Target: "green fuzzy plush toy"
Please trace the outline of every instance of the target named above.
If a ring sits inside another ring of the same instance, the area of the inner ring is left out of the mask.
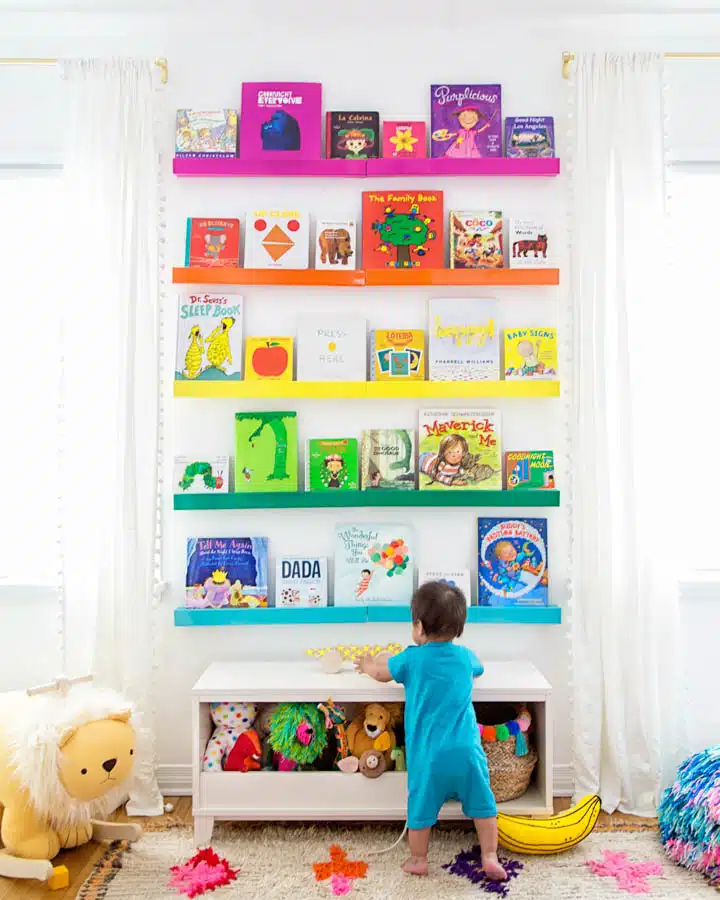
[[[281,703],[271,718],[269,741],[272,750],[279,755],[279,771],[290,771],[299,766],[309,766],[319,758],[327,745],[327,738],[325,718],[316,705],[308,703]]]

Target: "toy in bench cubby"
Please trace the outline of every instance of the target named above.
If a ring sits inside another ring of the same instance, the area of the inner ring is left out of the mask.
[[[204,754],[202,770],[206,772],[234,771],[247,772],[261,769],[261,745],[259,735],[253,727],[257,714],[257,706],[251,703],[217,702],[210,704],[211,717],[215,727]]]
[[[392,643],[385,645],[338,645],[334,647],[318,648],[311,648],[306,651],[308,655],[320,661],[323,670],[328,674],[336,674],[341,671],[345,662],[351,662],[362,656],[369,655],[376,656],[382,653],[386,653],[390,655],[395,655],[404,649],[401,645]]]
[[[402,720],[402,712],[400,704],[387,704],[371,703],[362,706],[348,728],[347,733],[349,748],[351,756],[339,762],[338,766],[342,772],[350,773],[359,771],[368,777],[377,777],[385,771],[393,768],[400,757],[397,753],[397,741],[395,730]]]
[[[293,771],[299,768],[309,768],[321,757],[328,744],[328,738],[325,717],[316,704],[310,703],[280,703],[271,717],[269,743],[274,752],[273,765],[280,771]]]

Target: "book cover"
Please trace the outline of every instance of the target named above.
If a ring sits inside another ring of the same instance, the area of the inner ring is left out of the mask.
[[[358,315],[340,315],[304,316],[298,321],[297,368],[297,381],[367,381],[367,324],[365,319]]]
[[[322,87],[320,83],[271,82],[264,83],[244,82],[242,88],[242,102],[240,114],[240,158],[247,160],[264,160],[296,158],[306,160],[319,160],[321,156],[322,104]]]
[[[548,553],[547,520],[543,518],[522,518],[478,518],[478,601],[480,606],[544,606],[548,604]]]
[[[343,524],[336,526],[335,555],[334,605],[338,606],[383,604],[408,605],[413,594],[416,550],[414,530],[409,524],[369,523]]]
[[[175,456],[174,461],[174,493],[191,494],[227,493],[229,489],[229,456],[197,458],[199,457]]]
[[[490,299],[445,299],[437,298],[429,301],[429,380],[434,381],[466,381],[497,380],[500,376],[500,338],[496,323],[497,301]]]
[[[248,337],[246,341],[245,364],[245,380],[251,381],[260,380],[272,380],[293,381],[293,339],[289,337],[270,337]]]
[[[503,268],[503,228],[502,213],[498,211],[450,211],[450,268]]]
[[[404,121],[384,120],[382,126],[382,158],[427,158],[427,148],[426,123],[422,121]]]
[[[270,411],[266,412],[241,412],[235,414],[235,437],[236,445],[235,468],[235,492],[290,492],[298,490],[297,412]]]
[[[548,258],[548,231],[542,223],[532,220],[511,220],[510,225],[509,254],[510,268],[532,268],[545,267],[551,264]]]
[[[243,298],[239,295],[222,293],[194,293],[180,296],[178,303],[178,322],[175,373],[175,380],[198,380],[203,381],[240,380],[242,359]]]
[[[418,587],[428,582],[440,581],[458,589],[462,592],[466,600],[468,606],[470,606],[472,601],[471,588],[471,578],[469,569],[447,570],[440,570],[420,568],[418,572]]]
[[[246,219],[245,268],[290,269],[307,269],[309,265],[309,218],[305,212],[295,209],[258,209],[248,212]]]
[[[556,488],[554,470],[554,455],[552,451],[509,451],[504,454],[505,486],[507,490],[520,489],[552,489]]]
[[[431,158],[443,157],[465,159],[502,156],[501,86],[497,84],[443,84],[431,86]]]
[[[510,158],[546,158],[555,156],[554,125],[553,117],[505,117],[505,138],[506,156]]]
[[[229,109],[204,111],[181,109],[176,113],[176,135],[175,156],[185,158],[231,158],[237,156],[238,144],[238,116],[236,110]]]
[[[192,608],[218,608],[233,607],[246,608],[267,606],[268,590],[268,539],[264,537],[231,537],[227,538],[188,538],[186,558],[185,605]]]
[[[372,429],[363,431],[361,454],[361,490],[415,490],[415,449],[414,432],[404,429]]]
[[[363,268],[368,269],[401,268],[444,268],[443,219],[443,191],[391,191],[381,190],[362,192],[362,238]]]
[[[222,219],[188,218],[186,229],[186,244],[185,265],[191,267],[239,267],[240,241],[240,223],[238,219]]]
[[[328,605],[327,557],[280,557],[276,563],[275,606],[279,608],[324,607]]]
[[[376,329],[371,332],[370,374],[372,381],[425,380],[425,331],[418,329]]]
[[[358,490],[359,484],[358,474],[359,468],[358,443],[356,438],[346,438],[342,439],[308,439],[306,450],[306,490],[313,491],[340,490]]]
[[[352,112],[340,111],[327,111],[326,116],[326,158],[355,159],[378,158],[380,142],[379,113],[375,112],[361,111]]]
[[[356,222],[352,220],[338,221],[318,220],[316,225],[315,262],[315,269],[330,269],[338,265],[353,269],[357,268],[357,245]]]
[[[510,380],[528,378],[554,380],[558,379],[557,362],[557,334],[554,328],[517,328],[504,330],[504,356],[505,378]]]
[[[491,409],[461,411],[441,410],[437,411],[419,410],[418,463],[419,490],[449,490],[453,489],[476,490],[502,490],[502,466],[500,432],[500,411]]]

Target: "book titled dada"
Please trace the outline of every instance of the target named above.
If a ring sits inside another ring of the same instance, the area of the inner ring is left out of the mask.
[[[277,608],[310,607],[328,606],[328,590],[327,559],[323,557],[282,557],[277,560],[276,569],[275,604]]]
[[[321,156],[322,88],[320,83],[271,82],[263,83],[245,82],[242,88],[242,103],[240,121],[240,158],[247,160],[288,158],[319,160]]]

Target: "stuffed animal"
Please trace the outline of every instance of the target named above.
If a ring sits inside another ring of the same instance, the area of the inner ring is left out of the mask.
[[[359,772],[369,778],[376,778],[385,772],[387,767],[385,755],[380,750],[368,750],[363,753],[359,761]]]
[[[51,861],[62,849],[74,848],[93,840],[138,840],[143,833],[138,825],[101,822],[127,796],[127,783],[135,765],[149,763],[133,707],[117,693],[84,685],[70,688],[71,681],[64,679],[31,691],[0,694],[0,822],[4,852],[0,854],[0,875],[48,881],[51,887],[67,886],[67,870],[60,866],[65,884],[56,881],[61,873],[54,871]]]
[[[260,737],[262,750],[261,759],[263,769],[269,769],[272,767],[273,751],[269,739],[270,735],[272,718],[279,704],[276,703],[260,706],[255,723],[255,727]]]
[[[385,704],[371,703],[362,707],[347,729],[349,748],[352,755],[360,759],[367,750],[378,750],[384,754],[387,768],[392,768],[394,763],[392,754],[397,744],[394,728],[399,722],[401,718],[401,712],[399,704]]]
[[[324,714],[313,703],[280,703],[271,719],[270,744],[274,752],[274,761],[280,771],[292,771],[298,768],[312,765],[322,754],[327,744],[327,732]]]
[[[260,745],[258,735],[252,728],[257,714],[257,707],[253,703],[231,702],[210,703],[210,711],[215,728],[206,748],[203,760],[203,771],[216,772],[225,770],[244,771],[260,768]],[[236,755],[232,753],[240,736],[249,731],[253,732],[242,743]]]

